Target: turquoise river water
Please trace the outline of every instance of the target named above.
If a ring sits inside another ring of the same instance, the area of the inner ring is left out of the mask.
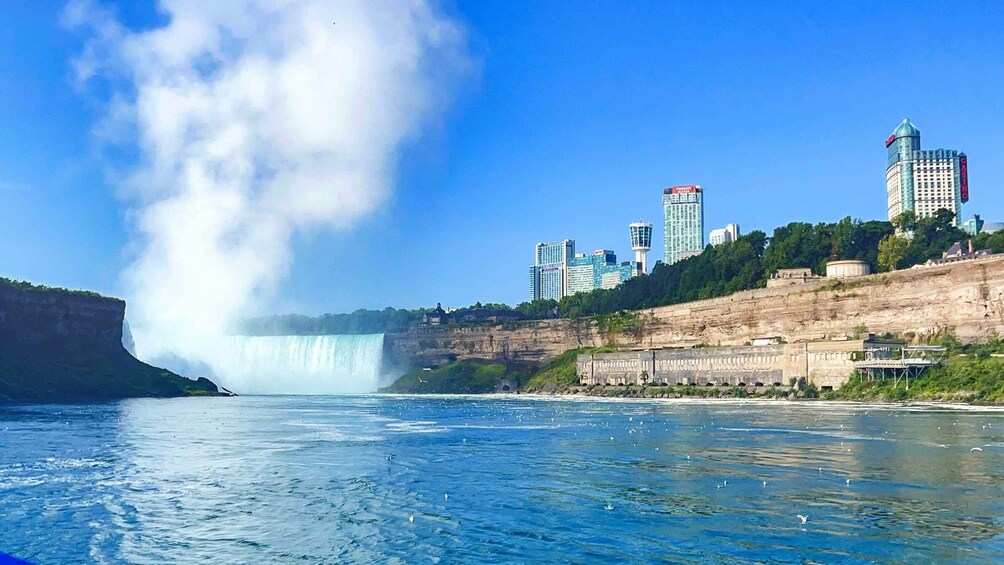
[[[349,395],[133,400],[100,405],[0,407],[0,552],[38,563],[593,563],[625,562],[734,563],[1004,563],[1004,412],[810,403],[555,400],[520,397],[420,397]]]

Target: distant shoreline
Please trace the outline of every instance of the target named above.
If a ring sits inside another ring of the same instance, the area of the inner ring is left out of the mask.
[[[977,411],[981,410],[1000,411],[1004,412],[1004,404],[986,404],[951,402],[934,400],[916,401],[860,400],[807,398],[773,398],[758,396],[740,397],[709,397],[687,396],[667,398],[647,397],[607,396],[573,393],[551,393],[531,392],[509,393],[410,393],[376,392],[371,394],[378,396],[414,398],[461,398],[524,399],[550,401],[590,401],[623,403],[648,402],[671,404],[748,404],[816,406],[865,408],[872,407],[884,408],[893,407],[940,409]]]

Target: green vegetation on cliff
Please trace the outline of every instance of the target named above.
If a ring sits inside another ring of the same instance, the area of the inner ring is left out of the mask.
[[[93,354],[79,354],[52,356],[45,354],[19,355],[0,347],[0,402],[43,403],[89,402],[137,397],[161,397],[202,396],[218,394],[217,386],[207,379],[190,380],[163,369],[153,367],[133,358],[123,348],[122,355]]]
[[[946,209],[941,209],[932,217],[917,219],[913,212],[905,212],[894,218],[893,224],[901,232],[910,232],[910,237],[894,234],[889,234],[879,242],[878,262],[881,270],[886,271],[905,268],[925,262],[929,259],[940,258],[943,252],[955,243],[967,240],[970,236],[955,226],[953,213]],[[974,245],[979,246],[981,242],[977,237]]]
[[[501,392],[506,383],[510,390],[515,390],[523,387],[530,375],[530,369],[524,366],[508,367],[504,364],[478,360],[462,360],[430,370],[415,368],[399,378],[389,386],[379,391],[389,393],[442,394],[467,394]]]
[[[466,394],[517,391],[534,392],[563,390],[577,383],[576,359],[579,354],[613,351],[612,348],[589,349],[582,348],[567,351],[542,367],[536,368],[528,364],[511,363],[507,364],[483,360],[461,360],[429,370],[415,368],[403,375],[390,385],[379,391],[387,393],[407,393]],[[504,385],[509,385],[509,390],[503,389]]]
[[[542,368],[535,372],[527,382],[526,390],[530,392],[549,392],[566,389],[578,383],[577,368],[577,357],[582,354],[610,352],[615,350],[609,347],[597,348],[599,349],[580,348],[567,351],[555,358]]]
[[[143,363],[132,356],[122,345],[124,302],[89,292],[55,289],[0,278],[0,402],[38,403],[99,401],[133,397],[167,397],[218,394],[216,385],[204,378],[195,381]]]
[[[871,381],[855,376],[841,388],[824,394],[824,398],[846,400],[917,401],[935,401],[998,404],[1004,403],[1004,341],[997,335],[991,336],[986,343],[963,344],[958,341],[953,332],[949,331],[933,339],[932,343],[947,347],[948,359],[940,365],[930,368],[919,377],[910,379],[908,390],[906,381],[902,379],[898,381],[888,377]]]
[[[955,227],[952,213],[944,209],[936,217],[919,220],[903,219],[914,231],[914,238],[894,241],[894,226],[891,222],[853,220],[847,217],[838,222],[813,224],[796,222],[776,228],[769,239],[764,232],[754,231],[740,237],[737,241],[706,248],[701,254],[670,265],[658,264],[649,276],[629,280],[615,288],[576,294],[562,299],[558,305],[562,317],[583,317],[676,304],[717,297],[765,286],[767,281],[778,269],[807,267],[820,276],[825,273],[825,264],[832,259],[856,259],[868,262],[876,273],[886,262],[900,268],[938,257],[955,242],[965,240],[967,235]],[[902,254],[892,258],[880,255],[880,242],[887,254]]]
[[[4,277],[0,277],[0,288],[4,288],[17,291],[40,293],[47,293],[51,295],[72,295],[99,298],[110,300],[117,300],[119,299],[109,298],[92,291],[68,289],[60,287],[51,287],[44,285],[40,285],[28,282],[11,279]]]
[[[1004,358],[981,359],[972,357],[955,357],[942,366],[930,369],[918,378],[910,378],[908,390],[906,381],[901,378],[897,384],[891,377],[869,381],[856,376],[838,390],[824,393],[824,398],[835,400],[923,401],[959,402],[983,404],[1004,404]]]
[[[930,340],[947,348],[948,356],[946,362],[927,370],[920,378],[911,378],[908,390],[904,379],[897,383],[890,377],[870,381],[853,376],[847,384],[835,391],[820,392],[813,385],[794,387],[768,387],[638,386],[579,386],[576,368],[577,357],[583,354],[612,352],[615,348],[605,347],[596,349],[582,348],[566,351],[542,367],[532,370],[525,367],[515,370],[500,363],[467,360],[449,364],[431,371],[413,370],[382,392],[435,393],[479,393],[500,391],[503,380],[521,392],[562,394],[569,393],[608,397],[637,398],[746,398],[813,399],[871,401],[932,401],[986,404],[1004,404],[1004,340],[996,336],[981,344],[961,344],[950,330]]]

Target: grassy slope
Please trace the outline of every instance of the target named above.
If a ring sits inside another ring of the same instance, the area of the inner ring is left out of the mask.
[[[15,354],[0,347],[0,401],[25,402],[80,402],[137,397],[168,397],[215,394],[218,387],[207,379],[190,380],[163,369],[150,366],[132,357],[123,349],[120,353],[82,354],[70,356],[57,356],[50,353],[27,353],[21,350]]]
[[[854,378],[838,390],[823,394],[826,399],[857,400],[918,401],[930,400],[997,404],[1004,403],[1004,358],[965,356],[956,356],[940,367],[932,368],[919,378],[910,380],[910,389],[906,390],[906,384],[902,379],[896,387],[892,379],[887,378],[883,381],[864,381]]]
[[[529,365],[510,365],[508,373],[504,364],[480,360],[465,360],[448,364],[430,371],[425,371],[419,368],[410,371],[380,392],[401,393],[478,393],[495,392],[502,381],[507,380],[516,384],[523,391],[547,391],[564,389],[577,383],[576,368],[576,355],[592,352],[613,351],[607,347],[599,350],[577,349],[568,351],[553,360],[542,368],[535,370]]]
[[[576,363],[578,355],[613,351],[613,348],[602,348],[596,349],[580,348],[567,351],[554,359],[542,368],[534,373],[527,383],[525,389],[532,392],[562,390],[578,383]]]
[[[503,380],[513,381],[519,388],[523,386],[530,374],[529,368],[523,367],[511,367],[507,373],[505,364],[476,360],[466,360],[448,364],[430,371],[425,371],[419,368],[410,371],[380,392],[401,393],[453,393],[457,394],[494,392]]]

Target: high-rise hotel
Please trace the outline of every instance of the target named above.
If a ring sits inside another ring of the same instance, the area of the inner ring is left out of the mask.
[[[663,199],[664,217],[664,263],[668,265],[702,252],[704,248],[704,224],[703,191],[700,185],[683,185],[664,189]]]
[[[546,243],[538,243],[535,247],[535,264],[530,267],[529,296],[531,300],[551,299],[559,300],[567,294],[567,268],[575,255],[575,240],[567,239],[560,242]]]
[[[629,279],[642,274],[642,263],[637,261],[617,262],[616,254],[609,250],[597,250],[591,255],[576,253],[574,240],[567,239],[560,242],[546,243],[538,243],[535,247],[535,264],[529,268],[529,295],[531,301],[548,299],[557,300],[572,294],[600,289],[610,289]]]
[[[888,215],[889,221],[905,211],[913,211],[918,219],[934,216],[939,209],[948,209],[954,213],[956,226],[962,226],[962,204],[969,200],[967,157],[961,151],[944,149],[921,150],[920,132],[908,119],[904,119],[886,141],[888,156],[886,176]]]

